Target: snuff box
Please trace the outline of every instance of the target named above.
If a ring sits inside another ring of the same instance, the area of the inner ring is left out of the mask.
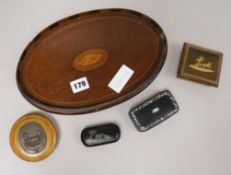
[[[211,86],[213,86],[218,87],[219,83],[221,69],[223,53],[213,50],[205,48],[192,44],[188,43],[184,43],[183,51],[182,52],[181,59],[178,72],[178,77],[181,78],[201,83]]]
[[[172,116],[179,111],[179,107],[176,101],[172,95],[170,91],[166,90],[161,92],[147,100],[143,102],[137,106],[131,109],[129,113],[131,119],[135,125],[138,130],[139,131],[143,132],[148,130],[161,123]]]
[[[121,135],[119,127],[116,124],[112,123],[108,123],[110,124],[106,124],[95,126],[89,127],[84,129],[81,134],[81,139],[83,144],[88,147],[97,146],[106,144],[113,143],[119,140]]]
[[[53,151],[55,149],[56,143],[56,131],[55,127],[51,121],[44,116],[39,114],[27,114],[16,121],[11,129],[10,136],[10,140],[11,146],[16,155],[22,159],[28,161],[33,162],[42,160],[49,156]]]
[[[159,73],[165,61],[167,52],[167,43],[165,35],[160,26],[152,19],[138,12],[124,9],[106,9],[91,11],[74,15],[59,21],[51,25],[38,34],[29,44],[25,49],[20,59],[17,70],[17,81],[19,89],[25,98],[34,105],[44,110],[56,113],[67,114],[76,114],[97,111],[120,103],[136,95],[149,85]]]

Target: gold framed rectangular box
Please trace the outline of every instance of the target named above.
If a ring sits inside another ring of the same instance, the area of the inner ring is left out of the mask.
[[[205,48],[188,43],[184,43],[181,59],[178,71],[178,77],[181,78],[201,83],[211,86],[213,86],[218,87],[220,76],[222,62],[223,54],[221,52]]]

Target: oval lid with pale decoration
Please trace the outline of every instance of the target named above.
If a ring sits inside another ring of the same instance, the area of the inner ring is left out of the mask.
[[[36,36],[25,49],[18,64],[17,77],[18,87],[25,98],[34,105],[44,110],[56,113],[67,114],[75,114],[91,112],[99,110],[116,105],[134,96],[143,90],[153,81],[160,71],[165,61],[167,52],[167,43],[165,35],[159,25],[152,19],[136,11],[121,9],[106,9],[102,10],[96,10],[78,14],[64,19],[57,22],[48,27]]]

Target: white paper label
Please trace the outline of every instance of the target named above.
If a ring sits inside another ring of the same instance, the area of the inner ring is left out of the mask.
[[[85,77],[78,79],[71,82],[70,83],[71,88],[73,93],[77,93],[83,91],[87,89],[89,89],[89,85],[86,77]]]
[[[133,75],[134,71],[129,68],[125,65],[122,65],[118,72],[116,74],[111,81],[108,86],[115,91],[115,92],[120,93],[123,88],[131,77]]]

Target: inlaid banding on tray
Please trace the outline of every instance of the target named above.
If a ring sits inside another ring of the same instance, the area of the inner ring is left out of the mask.
[[[165,61],[167,52],[167,40],[162,29],[155,21],[144,14],[132,10],[122,9],[102,9],[98,10],[80,13],[58,21],[40,32],[25,49],[26,50],[19,61],[17,72],[17,81],[20,91],[25,98],[34,105],[44,110],[51,112],[65,114],[76,114],[92,112],[108,108],[123,102],[134,96],[143,90],[153,81],[160,71]],[[111,90],[108,85],[119,69],[123,65],[127,66],[135,72],[123,88],[120,94]],[[80,93],[72,93],[70,83],[83,77],[86,77],[91,88]]]

